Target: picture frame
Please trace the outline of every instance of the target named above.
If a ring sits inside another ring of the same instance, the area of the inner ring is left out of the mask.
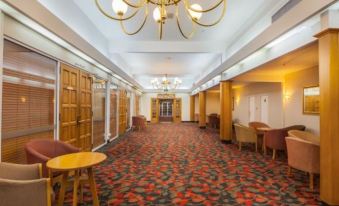
[[[318,115],[319,115],[320,111],[320,90],[319,85],[315,86],[305,87],[303,89],[303,114]]]

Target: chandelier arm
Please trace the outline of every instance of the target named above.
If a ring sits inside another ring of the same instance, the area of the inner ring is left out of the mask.
[[[137,4],[133,4],[131,3],[127,0],[121,0],[129,6],[137,9],[143,7],[145,5],[146,1],[147,0],[139,0],[141,1]]]
[[[190,0],[184,0],[186,5],[189,7],[185,7],[192,11],[199,13],[206,13],[216,9],[217,8],[226,0],[221,0],[217,3],[211,7],[207,9],[203,10],[197,10],[191,7],[191,5]]]
[[[157,24],[159,24],[159,30],[158,28],[159,32],[159,39],[162,40],[163,32],[163,22],[161,21]]]
[[[176,5],[177,4],[181,1],[183,0],[174,0],[174,1],[167,3],[163,4],[166,6]],[[147,1],[155,5],[159,6],[163,5],[160,3],[156,1],[158,0],[149,0]]]
[[[128,20],[132,18],[138,13],[140,9],[139,9],[135,11],[129,16],[123,18],[121,17],[122,18],[115,17],[107,13],[102,7],[99,2],[99,0],[95,0],[96,4],[97,7],[102,14],[111,19],[118,21],[123,21]]]
[[[176,20],[178,28],[181,34],[185,39],[189,39],[193,37],[193,36],[196,31],[196,27],[194,23],[192,21],[192,27],[193,27],[191,32],[190,32],[187,36],[184,32],[180,24],[179,14],[178,9],[179,11],[178,6],[177,4],[176,9]]]
[[[184,0],[185,5],[186,9],[185,10],[186,12],[189,16],[192,21],[197,24],[204,27],[209,27],[214,26],[220,22],[223,18],[225,14],[226,10],[226,0],[223,0],[224,4],[223,3],[223,8],[221,16],[214,22],[210,24],[207,24],[199,22],[199,21],[192,17],[192,16],[189,11],[190,8],[188,8],[187,1],[188,0]]]
[[[144,26],[147,20],[148,16],[148,7],[145,7],[145,16],[143,21],[141,25],[136,31],[132,32],[128,32],[125,27],[123,23],[125,21],[120,21],[120,24],[122,29],[125,34],[130,35],[134,35],[141,31],[141,30]]]

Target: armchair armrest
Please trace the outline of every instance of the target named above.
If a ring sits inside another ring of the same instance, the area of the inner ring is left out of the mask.
[[[28,206],[51,206],[51,194],[50,183],[48,178],[44,179],[30,180],[12,180],[0,179],[0,205],[13,206],[23,205]]]
[[[42,177],[42,164],[22,165],[2,162],[1,164],[0,162],[0,178],[6,179],[25,180],[29,180],[38,179]]]

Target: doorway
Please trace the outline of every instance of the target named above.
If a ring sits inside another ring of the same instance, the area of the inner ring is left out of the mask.
[[[256,96],[250,96],[249,99],[249,122],[251,122],[255,121],[256,117],[255,113],[256,113],[255,97]]]
[[[268,96],[261,96],[261,122],[268,124]]]
[[[173,99],[163,99],[165,100],[160,100],[160,104],[159,119],[160,122],[173,122]]]

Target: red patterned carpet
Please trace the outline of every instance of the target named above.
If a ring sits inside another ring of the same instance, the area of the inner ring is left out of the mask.
[[[160,124],[148,126],[147,130],[128,133],[123,137],[102,149],[109,157],[106,162],[96,168],[96,179],[101,205],[320,205],[318,191],[311,192],[308,188],[308,176],[302,172],[295,172],[292,178],[287,177],[287,165],[284,158],[273,161],[269,156],[265,157],[261,154],[255,153],[252,147],[245,148],[241,153],[235,145],[225,145],[220,142],[216,130],[200,130],[196,124]],[[91,195],[85,191],[85,205],[91,205]],[[67,196],[68,202],[72,199],[70,191]]]

